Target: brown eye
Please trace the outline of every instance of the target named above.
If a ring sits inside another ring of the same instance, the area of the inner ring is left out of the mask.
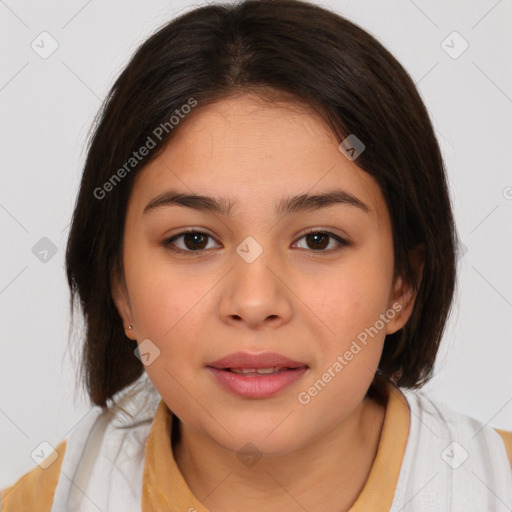
[[[205,251],[208,247],[208,239],[215,240],[211,236],[206,233],[195,231],[185,231],[161,242],[163,246],[175,252],[182,253],[200,253]],[[332,233],[323,231],[312,231],[302,236],[299,240],[305,239],[306,243],[306,249],[310,249],[314,252],[331,252],[344,247],[350,245],[346,240]],[[333,241],[335,242],[334,247],[330,247]],[[175,242],[182,239],[180,243]]]
[[[306,239],[308,244],[311,248],[318,249],[325,249],[329,244],[329,236],[323,233],[314,233],[306,235]]]
[[[202,252],[206,248],[209,238],[213,239],[211,236],[205,233],[197,231],[186,231],[178,234],[168,239],[163,242],[163,246],[177,252]],[[181,247],[175,244],[175,240],[183,239]]]
[[[329,246],[329,239],[332,239],[336,241],[339,249],[339,245],[343,247],[350,245],[347,241],[340,237],[334,234],[329,232],[319,231],[315,231],[304,234],[299,240],[305,239],[306,241],[307,248],[310,248],[317,252],[330,252],[330,250],[336,250],[336,246],[328,251],[324,250]]]

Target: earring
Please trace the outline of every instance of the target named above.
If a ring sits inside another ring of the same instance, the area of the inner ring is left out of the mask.
[[[133,326],[131,324],[128,326],[128,330],[132,330]]]

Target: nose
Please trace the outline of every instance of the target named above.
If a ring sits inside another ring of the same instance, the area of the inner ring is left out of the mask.
[[[264,329],[268,326],[275,328],[289,322],[293,312],[292,293],[284,271],[275,261],[271,262],[264,251],[257,259],[249,263],[242,258],[237,258],[234,263],[234,267],[226,278],[219,307],[219,312],[223,321],[237,327],[245,326],[251,329]]]

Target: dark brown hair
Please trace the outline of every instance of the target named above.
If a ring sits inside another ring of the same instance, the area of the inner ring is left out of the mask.
[[[385,198],[392,219],[396,274],[417,283],[407,251],[422,244],[426,261],[413,312],[405,327],[386,338],[378,375],[390,379],[395,376],[397,385],[408,388],[419,387],[431,377],[433,366],[452,301],[455,283],[456,236],[441,153],[427,111],[409,75],[391,54],[372,36],[342,16],[301,0],[248,0],[238,3],[209,5],[189,11],[163,26],[141,45],[112,87],[97,118],[88,151],[68,241],[66,259],[72,314],[78,301],[85,319],[86,332],[81,359],[82,380],[93,404],[105,407],[115,394],[139,378],[145,369],[133,352],[137,343],[127,338],[111,295],[111,273],[123,277],[122,246],[127,203],[136,174],[162,151],[169,139],[186,121],[172,129],[169,119],[193,99],[200,107],[233,95],[256,92],[269,102],[283,96],[313,108],[323,117],[340,141],[353,133],[367,146],[356,162],[377,181]],[[156,145],[144,159],[127,168],[133,153],[146,144],[150,136]],[[160,138],[155,136],[155,129],[165,125],[168,131],[160,129]],[[368,396],[377,390],[375,379]]]

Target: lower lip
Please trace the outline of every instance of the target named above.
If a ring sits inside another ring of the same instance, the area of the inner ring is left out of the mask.
[[[265,398],[276,394],[292,384],[302,377],[308,368],[305,367],[289,370],[274,374],[261,375],[255,376],[248,376],[214,368],[208,367],[221,385],[226,389],[240,396],[247,398]]]

